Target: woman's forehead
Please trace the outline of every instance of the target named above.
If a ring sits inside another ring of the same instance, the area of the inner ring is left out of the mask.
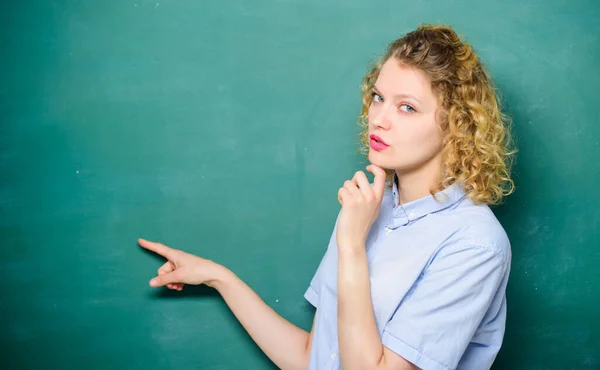
[[[429,97],[433,97],[433,93],[430,80],[424,72],[417,68],[400,63],[394,58],[390,58],[383,64],[378,77],[375,83],[376,88],[386,95],[394,96],[395,95],[413,95],[420,100],[425,100]]]

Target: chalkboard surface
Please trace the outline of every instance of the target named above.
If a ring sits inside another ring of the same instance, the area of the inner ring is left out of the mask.
[[[538,0],[526,1],[288,1],[109,0],[103,1],[19,1],[0,4],[0,175],[1,367],[7,369],[270,369],[274,367],[249,338],[217,294],[207,288],[187,289],[178,294],[149,288],[148,281],[163,261],[136,246],[138,236],[159,241],[220,262],[232,269],[282,315],[308,330],[314,312],[302,296],[325,250],[338,210],[336,191],[343,181],[366,164],[358,149],[356,118],[360,109],[360,78],[389,42],[423,23],[449,23],[472,43],[492,73],[513,122],[519,152],[514,170],[517,192],[494,210],[511,238],[514,259],[508,290],[508,321],[505,342],[493,369],[600,369],[600,225],[600,119],[598,93],[600,82],[600,2]]]

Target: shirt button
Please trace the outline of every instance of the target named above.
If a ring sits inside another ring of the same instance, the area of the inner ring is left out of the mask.
[[[334,360],[336,359],[336,354],[335,353],[331,355],[331,359]]]

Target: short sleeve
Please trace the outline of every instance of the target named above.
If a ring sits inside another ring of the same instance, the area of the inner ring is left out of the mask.
[[[480,246],[458,247],[454,245],[441,249],[405,297],[384,329],[382,340],[384,345],[407,360],[424,370],[442,370],[455,369],[461,357],[491,304],[504,276],[508,271],[508,257],[504,251]]]
[[[320,265],[312,279],[310,284],[305,292],[304,297],[308,302],[316,308],[318,307],[319,295],[320,295],[319,290],[319,278],[321,267],[323,260],[322,260]]]
[[[305,299],[312,305],[317,308],[322,287],[327,279],[332,277],[328,275],[337,273],[337,247],[335,243],[336,237],[337,219],[329,241],[328,247],[312,279],[308,288],[304,295]]]

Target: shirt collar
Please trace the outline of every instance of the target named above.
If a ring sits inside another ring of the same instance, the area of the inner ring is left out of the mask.
[[[464,188],[458,183],[454,183],[443,190],[437,193],[435,197],[430,195],[399,206],[399,192],[394,178],[392,187],[393,215],[391,228],[394,229],[408,224],[427,215],[441,211],[450,207],[463,199],[466,195]]]

